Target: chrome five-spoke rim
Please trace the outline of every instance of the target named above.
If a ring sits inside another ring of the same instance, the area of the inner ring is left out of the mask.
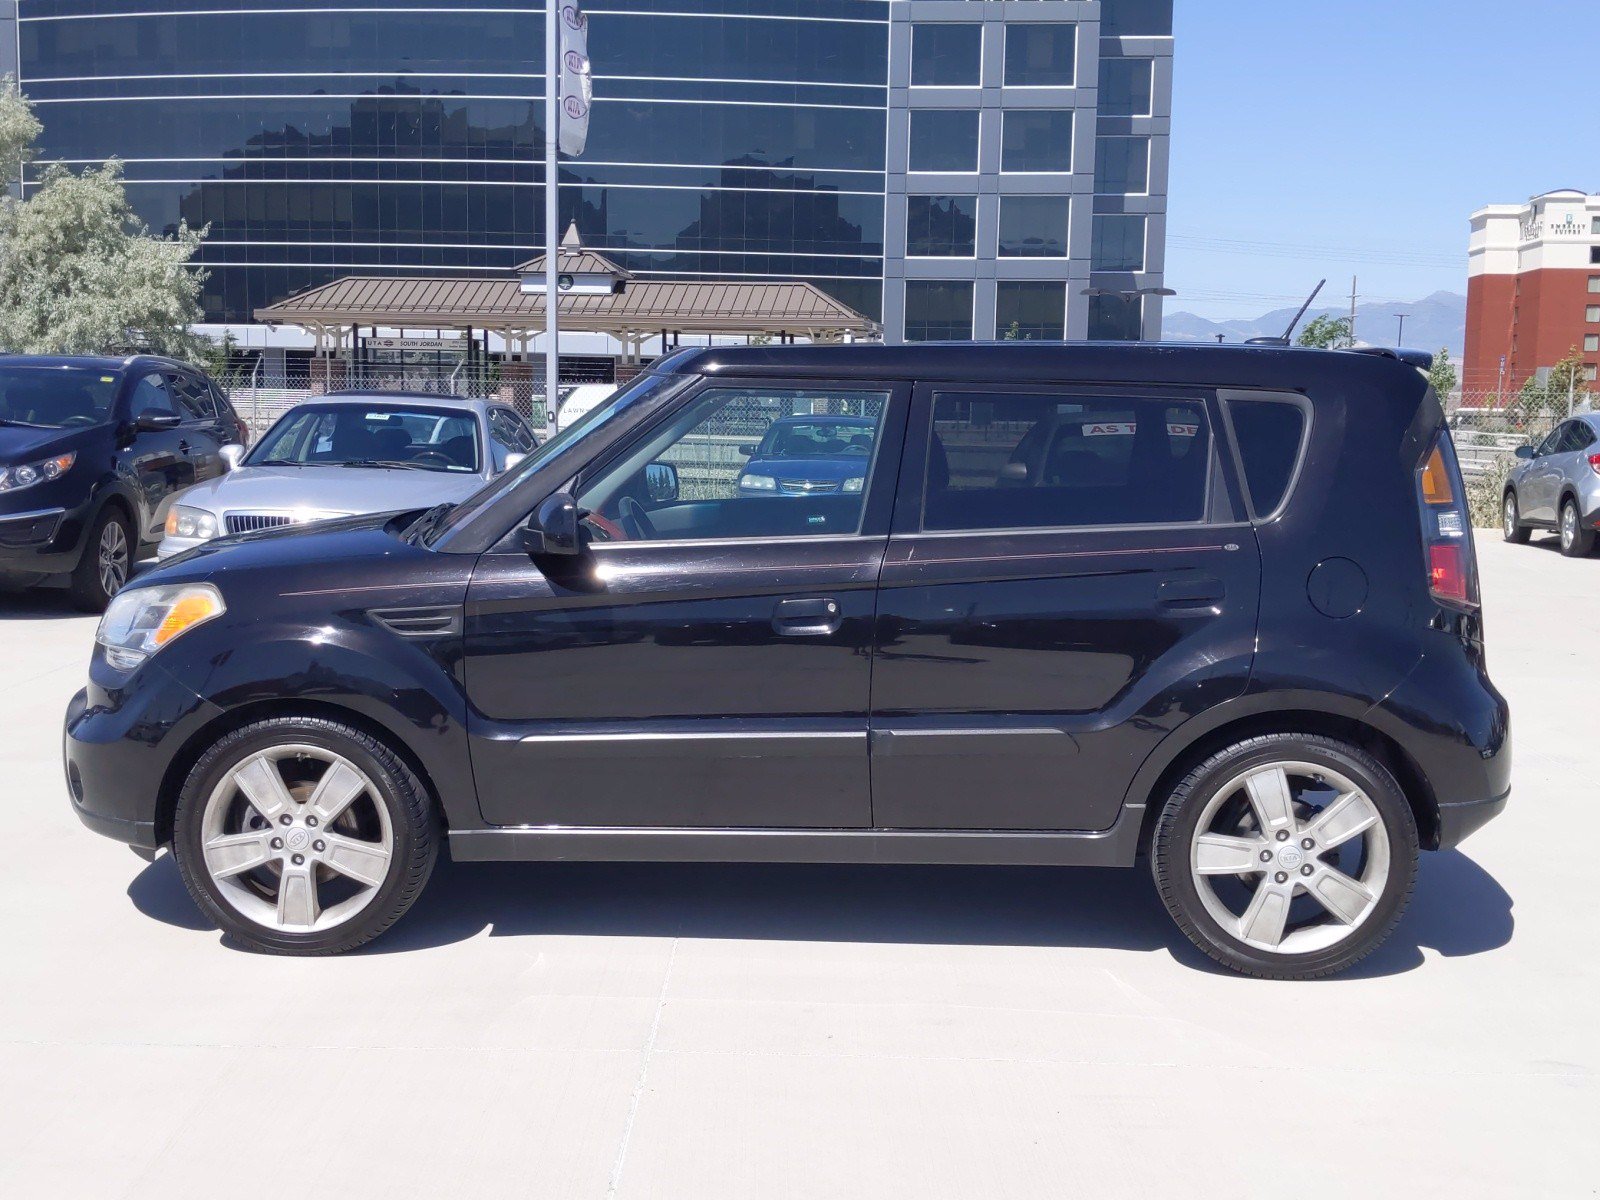
[[[1515,534],[1517,523],[1517,506],[1515,498],[1508,495],[1505,502],[1504,519],[1505,532],[1509,536]]]
[[[209,795],[201,824],[202,850],[208,874],[228,903],[251,921],[278,932],[307,933],[331,929],[354,916],[373,900],[386,877],[394,850],[394,834],[387,811],[369,777],[343,756],[319,747],[294,743],[254,753],[231,768]]]
[[[1390,871],[1390,841],[1379,811],[1366,792],[1341,774],[1320,765],[1281,761],[1241,773],[1213,795],[1196,828],[1190,855],[1194,883],[1208,913],[1224,931],[1255,949],[1290,955],[1319,952],[1346,940],[1370,917],[1385,893]]]
[[[1563,507],[1561,529],[1561,540],[1564,546],[1570,547],[1576,541],[1577,529],[1576,509],[1569,503]]]
[[[111,520],[104,526],[99,540],[98,553],[98,571],[99,581],[105,594],[110,597],[120,590],[127,578],[129,560],[127,539],[119,521]]]

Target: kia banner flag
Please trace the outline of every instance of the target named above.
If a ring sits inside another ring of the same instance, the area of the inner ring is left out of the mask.
[[[565,155],[578,156],[583,153],[587,139],[592,91],[591,71],[587,42],[587,19],[575,0],[561,0],[560,18],[561,48],[559,150]]]

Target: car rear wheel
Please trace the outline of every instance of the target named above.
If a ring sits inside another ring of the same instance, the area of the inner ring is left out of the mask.
[[[1525,545],[1530,540],[1531,530],[1520,522],[1520,513],[1518,501],[1515,492],[1509,491],[1505,494],[1503,510],[1503,535],[1506,542]]]
[[[133,562],[135,543],[131,527],[126,517],[115,506],[108,506],[100,513],[86,540],[83,553],[71,578],[69,593],[75,606],[86,612],[103,612],[111,599],[127,582]]]
[[[201,757],[184,784],[175,815],[174,845],[181,874],[197,905],[239,943],[261,952],[306,955],[332,954],[352,949],[382,934],[409,909],[429,877],[437,855],[437,820],[427,791],[401,758],[367,733],[320,718],[281,718],[258,722],[227,735]]]
[[[1163,900],[1176,923],[1198,948],[1232,970],[1268,979],[1310,979],[1344,971],[1383,943],[1398,922],[1412,893],[1419,847],[1415,818],[1398,784],[1382,765],[1359,748],[1316,735],[1271,735],[1238,743],[1200,763],[1178,786],[1164,805],[1152,840],[1152,868]]]
[[[1559,532],[1561,552],[1567,557],[1584,557],[1590,554],[1593,549],[1595,541],[1595,531],[1583,524],[1575,500],[1568,498],[1562,503]]]

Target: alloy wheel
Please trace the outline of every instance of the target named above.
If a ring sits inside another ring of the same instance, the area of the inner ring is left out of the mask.
[[[1516,535],[1518,520],[1517,502],[1513,496],[1507,495],[1504,506],[1504,528],[1505,534],[1508,539]]]
[[[1570,550],[1576,540],[1578,531],[1576,508],[1570,503],[1563,505],[1560,534],[1561,543],[1564,549]]]
[[[1253,948],[1287,956],[1327,950],[1352,936],[1377,908],[1389,882],[1392,846],[1380,812],[1366,792],[1346,777],[1326,767],[1300,762],[1278,762],[1251,768],[1215,792],[1196,825],[1190,848],[1190,867],[1195,888],[1208,914],[1224,932]]]
[[[97,570],[100,586],[107,597],[114,596],[127,581],[129,566],[129,550],[127,537],[120,522],[114,519],[108,521],[102,529],[97,550]]]
[[[373,901],[388,876],[396,842],[389,815],[371,779],[347,758],[321,747],[291,743],[251,754],[227,771],[207,799],[201,824],[201,847],[206,870],[225,901],[253,923],[279,933],[308,933],[331,929],[351,919]]]

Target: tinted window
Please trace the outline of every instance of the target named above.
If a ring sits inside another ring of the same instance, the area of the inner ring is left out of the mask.
[[[1569,424],[1560,444],[1561,452],[1578,452],[1588,447],[1593,440],[1593,436],[1587,426],[1583,422],[1575,421]]]
[[[1305,432],[1306,416],[1299,406],[1283,402],[1244,401],[1229,403],[1229,414],[1235,434],[1253,508],[1258,517],[1268,516],[1281,506],[1300,455]]]
[[[910,280],[906,284],[904,337],[908,342],[966,340],[973,336],[973,283],[969,281],[940,281]]]
[[[162,377],[157,374],[150,374],[139,379],[135,384],[130,394],[128,412],[135,417],[146,411],[154,411],[162,414],[179,415]]]
[[[912,45],[912,85],[973,86],[980,82],[982,28],[976,24],[954,24],[933,23],[914,25]]]
[[[666,423],[582,484],[576,501],[594,514],[585,521],[593,540],[600,542],[848,535],[859,530],[864,495],[870,484],[888,393],[861,391],[714,388],[704,392]]]
[[[204,384],[189,376],[175,373],[168,377],[169,387],[182,415],[189,420],[214,420],[216,413],[209,390]]]
[[[1562,437],[1563,431],[1561,427],[1556,427],[1539,445],[1536,451],[1537,456],[1546,456],[1558,452],[1558,447]]]
[[[1141,137],[1102,137],[1097,139],[1096,178],[1095,187],[1097,194],[1108,195],[1146,194],[1149,189],[1150,139]]]
[[[976,197],[908,196],[907,201],[907,256],[971,257],[975,254]]]
[[[910,115],[910,170],[922,172],[971,172],[978,169],[979,113],[975,110],[935,110],[913,110]]]
[[[1118,398],[1063,400],[1052,396],[942,392],[936,396],[930,442],[924,525],[934,531],[1191,523],[1204,519],[1211,429],[1200,403]]]
[[[0,366],[0,420],[27,425],[46,427],[72,427],[98,424],[109,416],[120,378],[117,373],[77,368],[55,368]]]
[[[1099,115],[1104,116],[1129,117],[1151,115],[1153,110],[1153,60],[1132,58],[1106,58],[1101,62],[1099,88]]]
[[[1146,217],[1139,215],[1096,215],[1093,220],[1092,270],[1099,271],[1137,272],[1144,270],[1146,246]]]
[[[1016,173],[1071,172],[1073,158],[1073,112],[1069,110],[1039,110],[1011,109],[1004,113],[1002,132],[1002,170]]]
[[[1002,257],[1067,257],[1068,233],[1070,221],[1070,200],[1066,197],[1026,195],[1007,195],[1000,198],[1000,208],[998,253]]]
[[[1104,0],[1102,8],[1101,31],[1104,36],[1170,36],[1173,31],[1173,0]]]
[[[1075,81],[1076,25],[1067,23],[1046,24],[1010,24],[1006,26],[1005,57],[1005,84],[1012,86],[1072,86]]]

